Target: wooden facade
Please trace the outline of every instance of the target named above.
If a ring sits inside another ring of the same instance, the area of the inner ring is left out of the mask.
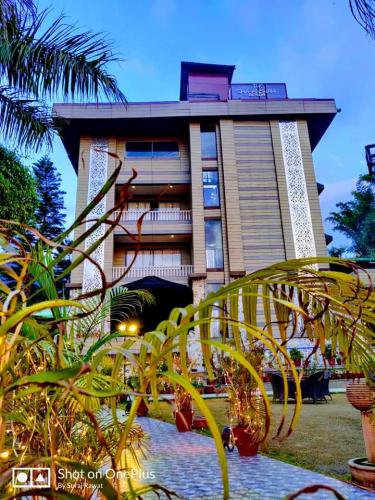
[[[298,239],[298,226],[291,211],[292,188],[286,161],[294,162],[303,180],[303,194],[312,227],[312,236],[315,255],[326,256],[326,246],[312,157],[312,152],[336,113],[334,100],[296,99],[266,100],[253,101],[223,99],[218,101],[150,103],[136,103],[125,106],[104,104],[90,105],[58,104],[54,109],[61,129],[63,141],[78,174],[77,201],[77,215],[87,206],[89,177],[92,173],[90,153],[97,137],[105,138],[108,151],[115,153],[124,162],[117,184],[121,185],[127,181],[133,169],[138,173],[134,182],[133,200],[170,200],[171,206],[184,212],[183,216],[167,210],[162,215],[145,220],[142,230],[142,248],[154,250],[170,248],[180,252],[181,272],[165,273],[171,281],[194,285],[194,281],[212,286],[227,283],[234,278],[286,259],[295,258]],[[125,265],[125,253],[135,245],[119,228],[104,244],[104,261],[101,265],[110,280],[115,269]],[[127,141],[172,141],[178,144],[179,156],[139,158],[125,156]],[[223,256],[221,268],[207,268],[205,223],[211,220],[221,221]],[[212,208],[205,207],[203,189],[203,171],[217,171],[220,206]],[[202,128],[208,125],[216,132],[217,157],[209,160],[202,158]],[[82,285],[84,269],[80,267],[72,275],[73,287]],[[116,188],[106,195],[106,208],[113,206],[116,196]],[[292,158],[285,145],[285,141],[291,139],[297,147]],[[110,156],[107,165],[107,178],[113,171],[116,160]],[[132,233],[136,230],[136,221],[131,220],[124,222]],[[83,233],[84,227],[77,230],[77,235]],[[282,123],[292,124],[288,130]]]

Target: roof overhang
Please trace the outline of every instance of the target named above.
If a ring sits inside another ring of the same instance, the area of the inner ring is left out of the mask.
[[[337,113],[334,99],[286,99],[284,100],[250,101],[206,102],[167,102],[116,104],[54,104],[55,123],[58,127],[60,136],[69,157],[76,171],[78,170],[80,137],[85,136],[103,137],[114,136],[120,137],[133,136],[154,136],[157,129],[159,136],[187,136],[189,123],[193,119],[212,121],[213,119],[228,118],[239,120],[305,119],[307,123],[312,151],[319,142]]]

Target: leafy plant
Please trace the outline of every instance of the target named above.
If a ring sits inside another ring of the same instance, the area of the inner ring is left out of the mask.
[[[296,348],[292,348],[291,350],[290,348],[289,354],[292,360],[294,361],[303,359],[303,355],[301,351],[300,350]]]
[[[22,164],[18,156],[13,152],[0,145],[0,218],[7,219],[26,224],[31,224],[36,221],[34,217],[35,209],[38,204],[38,200],[35,181],[29,169]]]
[[[210,294],[201,302],[172,310],[168,318],[142,337],[121,337],[116,333],[103,331],[99,325],[106,314],[96,316],[98,309],[107,307],[108,293],[125,276],[111,282],[98,268],[102,281],[99,289],[81,292],[74,300],[59,299],[55,286],[64,275],[88,259],[95,263],[90,255],[119,224],[131,180],[122,187],[117,204],[87,227],[86,223],[92,209],[114,185],[121,168],[120,163],[101,191],[67,231],[83,225],[85,232],[68,246],[61,244],[68,232],[51,241],[29,228],[44,248],[32,247],[26,235],[15,231],[12,223],[1,221],[0,290],[1,315],[0,322],[0,447],[7,457],[1,470],[3,498],[14,496],[9,487],[12,467],[33,464],[51,466],[54,479],[57,468],[62,466],[85,471],[98,468],[104,458],[116,470],[130,466],[130,457],[138,458],[137,448],[144,437],[134,426],[134,419],[143,397],[150,393],[157,407],[160,381],[169,381],[182,403],[192,400],[206,419],[215,442],[222,473],[225,498],[229,498],[228,470],[220,432],[212,413],[194,385],[188,353],[189,331],[199,327],[201,351],[209,380],[214,380],[213,354],[220,353],[232,361],[251,392],[263,402],[265,428],[258,431],[262,441],[266,440],[271,416],[265,385],[260,374],[257,360],[252,358],[254,347],[268,350],[283,378],[285,399],[275,437],[286,438],[295,428],[301,409],[300,377],[287,350],[289,341],[299,334],[313,343],[308,359],[330,342],[333,349],[343,353],[349,370],[370,370],[374,352],[375,295],[371,288],[360,280],[358,268],[349,262],[339,261],[351,274],[327,270],[328,264],[338,259],[321,258],[293,260],[276,264],[239,279]],[[129,414],[124,422],[118,420],[117,403],[119,397],[126,394],[134,396]],[[287,372],[293,378],[296,388],[296,401],[290,421],[286,419],[288,393]],[[119,498],[120,487],[117,480],[105,482],[103,494],[109,498]],[[123,379],[124,360],[138,379],[137,389],[133,390]],[[100,224],[105,224],[105,234],[82,252],[82,246]],[[71,254],[75,256],[68,268],[59,275],[54,272],[60,259]],[[211,328],[218,320],[223,327],[221,341],[211,339]],[[87,440],[73,438],[79,430],[89,432]],[[81,349],[76,337],[82,333],[87,349]],[[108,368],[108,356],[113,358],[112,373],[101,370]],[[258,304],[262,304],[264,323],[258,315]],[[129,484],[129,495],[136,496],[134,485]],[[60,246],[63,252],[57,257],[52,250]],[[53,479],[49,495],[56,491],[56,483]],[[40,318],[39,313],[50,312],[50,318]],[[36,282],[43,290],[43,298],[35,288]],[[165,362],[168,370],[161,372],[159,366]],[[220,303],[219,317],[212,312]],[[86,336],[83,328],[92,333]]]
[[[345,236],[351,240],[352,244],[347,250],[354,252],[357,257],[375,257],[375,237],[373,228],[375,217],[375,180],[374,176],[368,175],[361,175],[357,183],[356,188],[352,193],[353,199],[347,202],[341,202],[336,205],[338,211],[332,212],[327,220],[333,223],[335,230],[342,232]]]
[[[0,93],[0,111],[1,115],[0,130],[6,140],[15,142],[18,147],[39,148],[44,144],[51,145],[56,125],[49,109],[43,102],[53,97],[62,94],[64,98],[99,99],[102,95],[112,101],[126,102],[124,95],[118,88],[115,78],[108,73],[105,68],[107,64],[118,59],[114,53],[110,43],[99,35],[89,31],[80,33],[74,25],[69,25],[64,17],[60,16],[46,26],[49,10],[38,11],[34,1],[0,0],[0,64],[1,68]]]
[[[267,405],[261,395],[257,378],[251,373],[241,364],[232,359],[227,357],[223,357],[223,365],[226,376],[229,407],[230,407],[228,414],[231,422],[235,422],[236,425],[245,429],[250,437],[253,444],[259,444],[265,441],[268,435],[270,417],[266,410]],[[261,375],[261,369],[264,356],[263,350],[259,350],[255,344],[251,350],[243,353],[244,357],[253,368],[259,378]]]

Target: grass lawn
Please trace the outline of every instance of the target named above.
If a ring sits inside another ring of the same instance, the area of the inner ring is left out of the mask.
[[[327,475],[331,475],[343,479],[350,479],[347,463],[349,458],[365,456],[364,446],[361,427],[360,414],[347,402],[345,394],[333,394],[333,402],[312,404],[308,402],[303,403],[302,413],[294,433],[287,439],[281,442],[270,440],[268,449],[265,453],[271,457],[301,466]],[[226,416],[227,404],[224,399],[205,400],[215,416],[218,423],[221,427],[229,423]],[[173,422],[170,405],[162,402],[159,415],[152,409],[150,416]],[[272,404],[275,423],[281,412],[281,404]]]

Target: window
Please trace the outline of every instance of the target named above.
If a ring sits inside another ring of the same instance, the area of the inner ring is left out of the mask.
[[[176,142],[153,142],[153,157],[163,157],[178,158],[179,156],[179,152],[178,143]]]
[[[210,127],[208,128],[201,128],[201,155],[202,159],[217,159],[216,136],[215,127]]]
[[[133,267],[137,269],[141,268],[154,267],[173,267],[181,265],[181,252],[178,250],[144,250],[138,252]],[[132,251],[126,251],[125,265],[129,266],[134,258],[136,252]]]
[[[223,250],[222,239],[221,220],[205,220],[205,234],[206,256],[206,261],[207,269],[223,269]]]
[[[152,158],[150,157],[159,158],[179,158],[179,150],[178,143],[174,141],[156,141],[152,142],[148,141],[131,141],[126,143],[126,158]]]
[[[204,206],[206,208],[217,208],[220,206],[219,187],[218,171],[203,171],[203,184]]]
[[[152,157],[152,143],[150,142],[127,142],[126,145],[126,157],[142,157],[140,158],[148,157]]]

